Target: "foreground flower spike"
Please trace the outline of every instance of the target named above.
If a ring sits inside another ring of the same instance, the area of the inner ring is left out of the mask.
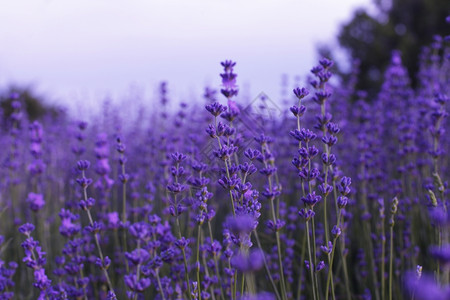
[[[223,113],[221,116],[229,121],[232,121],[239,115],[240,111],[236,103],[232,98],[238,95],[238,91],[236,81],[237,74],[233,73],[233,69],[236,64],[230,60],[226,60],[220,64],[224,67],[224,73],[221,73],[220,75],[222,79],[222,83],[223,89],[222,87],[221,92],[228,100],[228,111]]]
[[[85,160],[77,161],[77,166],[81,173],[81,177],[77,178],[77,183],[81,186],[83,193],[83,199],[79,203],[79,207],[86,212],[87,216],[88,216],[89,224],[86,228],[87,231],[93,234],[95,242],[99,256],[99,262],[98,266],[102,271],[106,279],[110,294],[115,293],[107,270],[109,266],[110,260],[109,257],[103,255],[99,240],[99,232],[102,228],[101,224],[94,221],[90,211],[94,204],[95,204],[95,200],[92,198],[88,198],[87,189],[93,180],[85,176],[86,171],[90,166],[90,162]],[[105,263],[108,261],[109,263]]]
[[[126,172],[125,166],[127,161],[127,157],[125,156],[126,146],[122,141],[122,137],[117,137],[116,140],[117,144],[116,145],[116,149],[119,154],[119,160],[118,158],[120,169],[120,173],[118,177],[119,180],[122,184],[122,208],[121,219],[123,228],[122,233],[122,246],[123,252],[127,253],[127,247],[126,228],[128,227],[127,212],[127,183],[130,176]],[[129,266],[127,260],[125,266],[128,273],[129,271]]]
[[[299,215],[305,219],[308,260],[304,260],[306,269],[309,270],[311,287],[312,299],[318,300],[318,289],[317,276],[314,271],[314,266],[317,265],[316,242],[314,219],[315,214],[314,210],[314,206],[321,200],[321,196],[315,194],[315,191],[312,190],[314,181],[320,174],[319,170],[312,167],[313,159],[318,153],[316,147],[310,143],[315,140],[317,135],[308,129],[302,128],[300,120],[307,108],[301,104],[302,99],[308,95],[309,91],[304,88],[297,88],[292,91],[298,99],[297,106],[291,107],[291,111],[297,119],[297,128],[288,132],[298,143],[298,155],[293,158],[292,163],[296,169],[300,178],[302,194],[301,200],[305,207],[299,210]],[[310,230],[313,232],[311,242]],[[310,224],[313,225],[310,229]]]
[[[25,241],[21,245],[25,252],[25,256],[22,261],[25,262],[28,267],[34,269],[34,274],[35,282],[33,283],[34,287],[38,288],[40,291],[39,299],[44,299],[49,297],[51,286],[51,281],[45,273],[44,265],[46,264],[46,253],[42,251],[42,249],[38,241],[35,241],[31,236],[31,234],[34,230],[34,224],[26,223],[19,227],[19,232],[23,234],[27,237]]]

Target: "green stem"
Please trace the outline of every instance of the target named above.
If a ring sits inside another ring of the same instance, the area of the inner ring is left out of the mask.
[[[341,245],[340,250],[343,263],[343,269],[344,273],[345,285],[347,300],[351,300],[351,295],[349,283],[348,268],[347,266],[346,255],[344,255],[345,247],[345,232],[343,229],[342,233],[343,237],[339,240],[341,241],[340,244]]]
[[[214,254],[213,259],[214,259],[215,267],[215,272],[218,279],[218,282],[221,283],[221,278],[219,272],[219,266],[216,254]],[[212,230],[210,221],[208,219],[208,224],[209,232],[211,243],[214,241],[212,233]],[[225,299],[224,293],[222,285],[223,284],[219,284],[221,293],[221,298],[224,299]]]
[[[241,281],[241,297],[243,297],[244,293],[245,278],[244,274],[242,274]]]
[[[103,265],[104,259],[104,258],[101,247],[99,242],[98,233],[94,233],[94,238],[95,242],[99,255]],[[107,270],[102,265],[102,269],[105,277],[107,281],[108,287],[110,291],[114,291],[113,287],[108,274]],[[90,225],[93,226],[93,219],[92,217],[89,209],[86,210],[87,213]],[[87,187],[84,187],[83,190],[84,200],[86,201],[88,200],[87,191]],[[83,169],[82,173],[82,177],[85,177],[85,172]]]
[[[137,266],[136,271],[136,275],[137,281],[139,281],[140,275],[140,262]],[[140,241],[138,238],[137,245],[138,252],[139,254],[140,245]],[[134,300],[137,300],[138,295],[136,292],[134,295]]]
[[[382,247],[381,266],[381,299],[385,300],[385,248],[386,244],[385,235],[384,218],[380,221],[382,221],[381,227],[382,235]]]
[[[197,242],[196,259],[197,277],[198,295],[198,299],[201,300],[201,290],[200,273],[200,261],[199,257],[200,239],[200,232],[201,234],[200,228],[201,230],[200,224],[198,227]]]
[[[156,276],[157,282],[160,292],[161,295],[163,300],[166,300],[163,289],[162,290],[162,286],[159,275],[159,269],[157,269],[156,272]]]
[[[331,282],[332,294],[332,299],[335,300],[334,290],[333,281],[332,271],[333,267],[333,263],[336,246],[337,239],[337,235],[333,240],[332,250],[331,255],[328,255],[329,261],[329,266],[325,292],[326,294],[326,300],[328,300],[328,293]],[[338,214],[337,223],[337,227],[341,226],[340,225],[341,215],[341,209],[339,209]]]
[[[235,216],[235,212],[234,199],[231,190],[229,192],[231,203],[232,210],[233,216]],[[224,160],[227,177],[227,179],[230,180],[231,178],[229,171],[228,163],[226,159],[225,162]],[[219,147],[220,151],[222,148],[222,144],[220,140],[220,137],[217,136],[216,138],[218,142]],[[215,117],[214,120],[214,126],[217,133],[217,117]]]
[[[301,288],[302,282],[303,266],[305,253],[306,235],[305,233],[303,236],[303,238],[301,250],[301,255],[299,275],[297,286],[297,300],[300,300],[301,298]]]
[[[122,189],[122,223],[124,227],[122,231],[123,245],[123,253],[127,252],[127,236],[126,231],[127,215],[127,211],[126,190],[126,182],[123,182]],[[129,273],[129,265],[128,260],[125,259],[125,262],[126,272]],[[122,175],[125,175],[125,165],[121,163],[121,167]],[[123,153],[121,156],[122,156],[123,159]]]
[[[314,216],[311,220],[312,234],[312,242],[313,256],[313,260],[314,260],[312,264],[313,266],[312,270],[313,269],[317,266],[317,254],[315,232],[315,223]],[[318,284],[318,276],[317,272],[314,272],[315,280],[315,284],[316,294],[319,299],[320,296]]]
[[[266,259],[264,253],[263,256],[263,260],[265,269],[270,282],[275,293],[277,299],[281,299],[281,298],[274,282],[269,268],[268,267]],[[261,245],[257,231],[255,230],[254,232],[258,247],[263,254],[262,246]]]
[[[392,294],[393,276],[393,256],[394,252],[393,241],[394,243],[393,234],[394,232],[393,227],[394,229],[393,224],[390,229],[390,253],[389,272],[389,300],[392,300]]]
[[[307,244],[309,260],[309,265],[311,280],[312,290],[313,296],[313,300],[315,300],[317,299],[316,295],[314,275],[312,258],[311,249],[310,235],[309,226],[309,219],[306,223]]]
[[[182,251],[184,264],[185,274],[185,279],[187,286],[188,291],[188,295],[189,299],[192,299],[190,284],[187,261],[184,247],[181,248]],[[181,232],[181,228],[180,224],[179,219],[180,218],[176,217],[176,221],[178,229],[179,239],[183,238],[182,237]]]

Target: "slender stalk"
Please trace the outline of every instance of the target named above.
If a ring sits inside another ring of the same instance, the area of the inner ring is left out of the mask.
[[[377,275],[375,269],[372,238],[371,239],[370,221],[366,221],[363,226],[364,234],[368,247],[365,247],[366,251],[366,255],[368,255],[369,259],[373,287],[375,294],[376,300],[380,299],[377,280]],[[365,179],[361,181],[362,201],[364,208],[364,214],[368,214],[369,210],[366,191],[366,185],[367,183]],[[365,178],[365,170],[363,165],[361,165],[361,169],[362,169],[360,174]]]
[[[300,300],[301,298],[301,287],[302,283],[303,267],[304,258],[305,254],[306,242],[306,234],[304,234],[303,237],[301,251],[301,257],[300,262],[301,262],[300,266],[299,275],[297,286],[297,300]]]
[[[317,300],[315,285],[314,275],[312,259],[311,248],[310,236],[309,225],[309,220],[307,220],[306,223],[307,244],[309,260],[309,267],[310,271],[311,281],[313,296],[313,300]]]
[[[382,218],[381,229],[382,234],[381,241],[382,245],[381,262],[381,279],[380,277],[381,283],[381,299],[385,299],[385,253],[386,242],[385,237],[385,233],[384,218]]]
[[[265,270],[271,284],[277,299],[281,299],[281,298],[274,282],[269,268],[268,267],[265,255],[263,255],[263,259]],[[263,251],[262,248],[258,235],[257,231],[255,230],[254,232],[258,247],[261,250],[259,251]]]
[[[277,244],[278,252],[278,257],[280,268],[281,289],[282,297],[283,299],[287,299],[286,288],[284,276],[283,266],[281,250],[281,245],[279,233],[277,230],[276,235]]]
[[[136,275],[137,281],[139,281],[140,275],[140,263],[139,263],[136,268]],[[138,239],[137,244],[137,248],[139,252],[140,249],[140,240]],[[138,295],[136,292],[134,295],[134,300],[137,300],[138,296]]]
[[[214,254],[213,259],[214,259],[215,267],[215,272],[219,283],[221,282],[221,278],[219,272],[219,266],[216,254]],[[211,243],[214,241],[212,233],[212,230],[210,221],[208,219],[208,226]],[[221,298],[224,299],[225,299],[224,293],[223,290],[222,284],[219,284],[221,293]]]
[[[244,274],[242,274],[241,281],[241,288],[240,295],[243,296],[244,294],[244,292],[245,278]]]
[[[185,279],[187,286],[188,291],[188,295],[189,299],[192,299],[190,284],[190,282],[188,270],[188,266],[186,256],[185,250],[182,246],[181,250],[182,250],[184,264],[185,274]],[[182,239],[181,228],[178,216],[176,218],[176,223],[177,223],[179,239]]]
[[[327,208],[327,194],[325,194],[323,198],[324,208],[324,222],[325,240],[325,244],[327,244],[329,240],[328,229]],[[328,185],[328,174],[329,168],[327,164],[323,163],[323,168],[325,172],[324,183],[325,189],[325,191]],[[323,143],[323,151],[329,158],[330,152],[330,150],[327,144]],[[325,104],[323,101],[321,104],[321,113],[323,117],[325,114]],[[325,126],[324,127],[323,125],[322,130],[323,137],[327,136],[326,135],[327,130]]]
[[[276,237],[279,267],[281,295],[283,300],[288,298],[287,297],[286,286],[285,282],[283,266],[281,247],[281,243],[278,229],[275,233]],[[272,198],[268,200],[270,201],[272,218],[274,225],[277,223],[277,215],[274,204],[274,199]],[[266,143],[261,144],[261,148],[263,156],[264,156],[267,151],[266,147],[268,147]],[[271,178],[272,177],[268,176],[268,180],[269,190],[272,192],[273,187]],[[268,166],[267,162],[264,158],[263,162],[266,169]]]
[[[94,236],[95,243],[99,254],[100,260],[101,258],[102,263],[104,262],[104,258],[102,250],[100,246],[98,235],[98,233],[95,233]],[[107,281],[108,287],[111,291],[114,291],[107,271],[106,268],[102,267],[103,272],[105,277]],[[89,210],[86,210],[90,223],[91,227],[93,224],[93,220],[91,214]]]
[[[313,270],[317,265],[317,251],[316,247],[315,228],[315,223],[314,216],[311,220],[312,234],[312,240],[313,258]],[[318,298],[320,297],[318,283],[318,276],[317,272],[314,272],[315,278],[315,284],[316,294]]]
[[[202,255],[201,259],[204,266],[205,274],[205,275],[209,277],[211,276],[209,270],[208,265],[206,261],[206,256],[204,255]],[[210,293],[212,300],[216,300],[216,297],[214,291],[214,286],[212,283],[209,287]],[[204,231],[201,227],[201,233],[200,235],[201,241],[200,243],[203,247],[204,243]]]
[[[233,216],[235,216],[235,213],[234,198],[232,193],[230,189],[229,193],[231,202],[231,204]],[[227,160],[224,161],[227,177],[227,179],[230,180],[231,178],[230,174]],[[222,148],[222,144],[220,138],[220,137],[217,136],[216,138],[218,142],[219,147],[220,151]],[[217,117],[215,117],[214,120],[214,127],[217,133]]]
[[[123,226],[122,235],[123,243],[122,247],[124,253],[127,252],[127,235],[126,231],[127,217],[127,199],[126,195],[127,193],[127,181],[125,177],[124,178],[122,182],[122,223],[124,227]],[[126,176],[125,167],[124,155],[122,151],[120,154],[121,176]],[[128,260],[125,259],[125,262],[126,272],[129,273],[129,265]],[[120,145],[120,140],[119,143]]]
[[[341,255],[343,263],[343,267],[345,282],[345,286],[347,298],[347,300],[351,300],[351,295],[349,283],[348,268],[347,266],[346,255],[344,255],[345,245],[345,231],[342,232],[343,236],[341,239]]]
[[[201,291],[200,272],[200,261],[199,256],[200,240],[201,228],[199,224],[198,229],[197,240],[196,259],[197,279],[198,293],[198,299],[200,300],[202,299],[201,295]]]
[[[157,269],[155,273],[156,273],[156,277],[159,290],[163,300],[166,300],[163,289],[162,290],[162,286],[159,275],[159,269]]]
[[[395,216],[397,212],[398,203],[398,199],[395,197],[392,201],[391,211],[390,226],[390,252],[389,273],[389,300],[392,300],[393,277],[393,263],[394,251],[394,247],[393,242],[394,244],[394,234]]]
[[[99,255],[103,265],[104,259],[104,258],[102,250],[100,246],[98,235],[98,233],[94,233],[94,238],[95,242]],[[101,270],[102,268],[105,277],[107,281],[108,288],[112,291],[114,291],[113,287],[108,274],[107,269],[102,266]],[[92,216],[89,209],[86,209],[86,210],[90,225],[93,226],[94,224]],[[83,189],[84,200],[86,201],[88,200],[87,191],[87,186],[84,186]],[[85,172],[86,171],[82,170],[82,177],[86,178],[85,177]]]
[[[390,253],[389,272],[389,300],[392,300],[392,288],[393,282],[392,284],[393,278],[393,259],[394,249],[393,244],[394,240],[393,237],[394,229],[393,231],[393,226],[391,226],[390,231]]]
[[[155,273],[159,290],[163,300],[166,300],[160,279],[159,272],[159,268],[155,270]],[[153,241],[156,242],[156,235],[153,235]],[[156,256],[156,250],[154,253],[154,256]]]
[[[237,288],[236,284],[237,274],[237,270],[236,272],[235,270],[234,275],[232,278],[233,282],[232,283],[233,286],[231,286],[232,299],[236,300],[237,298]],[[229,258],[228,261],[228,266],[230,269],[231,271],[231,258]]]
[[[334,256],[336,247],[336,243],[339,236],[335,236],[333,240],[332,250],[331,254],[328,255],[329,261],[329,266],[327,280],[326,285],[326,289],[325,291],[326,295],[325,299],[328,300],[328,295],[330,284],[331,282],[332,288],[332,299],[335,300],[334,289],[334,287],[332,283],[333,282],[333,278],[332,273]],[[341,226],[340,225],[341,215],[341,209],[339,209],[337,221],[337,227]]]

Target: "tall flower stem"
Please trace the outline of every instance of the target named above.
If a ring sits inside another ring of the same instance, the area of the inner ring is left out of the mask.
[[[155,276],[157,280],[158,287],[163,300],[167,300],[166,299],[162,286],[159,274],[159,268],[155,270]],[[153,242],[157,242],[155,233],[153,236]],[[156,250],[154,253],[155,257],[156,255]]]
[[[127,237],[126,233],[127,215],[127,186],[128,176],[125,171],[125,167],[126,159],[124,154],[126,149],[124,144],[122,142],[120,136],[117,139],[117,151],[120,153],[119,162],[121,169],[121,173],[119,177],[122,183],[122,222],[123,228],[122,232],[123,244],[122,248],[124,253],[127,252]],[[129,273],[129,264],[127,260],[125,260],[126,273]]]
[[[323,202],[324,204],[323,208],[324,214],[324,224],[325,240],[325,244],[327,244],[329,240],[328,231],[327,202],[327,196],[328,194],[326,193],[323,198]],[[325,174],[324,181],[324,185],[325,189],[327,188],[328,184],[328,175],[329,169],[328,165],[324,163],[323,166]],[[328,158],[330,153],[328,145],[325,142],[323,145],[323,151],[327,156]],[[326,112],[325,111],[325,104],[323,101],[321,104],[321,111],[322,117],[324,117]],[[326,126],[322,126],[322,133],[324,137],[326,136],[326,132],[327,132]],[[328,294],[328,289],[327,292]]]
[[[280,276],[280,283],[281,293],[282,299],[287,299],[286,287],[284,275],[282,256],[281,248],[281,244],[279,232],[277,229],[275,233],[276,237],[277,247]],[[274,200],[272,196],[269,200],[270,202],[272,218],[274,224],[278,223],[277,222],[277,214],[275,209]],[[268,176],[268,179],[269,189],[271,193],[273,190],[272,180],[270,176]],[[264,156],[267,150],[266,148],[268,144],[264,143],[263,143],[261,148],[263,156]],[[267,162],[268,161],[264,160],[264,165],[266,169],[268,166]]]
[[[198,299],[200,300],[202,299],[201,295],[201,291],[200,272],[200,245],[201,231],[201,227],[199,224],[198,228],[197,239],[196,258],[196,272],[198,288]]]
[[[263,261],[266,272],[267,275],[271,284],[277,299],[281,299],[281,297],[276,286],[272,276],[266,260],[265,255],[263,255]],[[263,252],[262,247],[257,231],[255,229],[254,234],[255,232],[255,238],[257,242],[258,248],[259,248],[261,252],[262,250]]]
[[[306,223],[307,244],[308,251],[309,261],[310,262],[309,267],[311,279],[312,290],[313,296],[313,300],[317,300],[315,285],[315,280],[313,267],[313,263],[311,251],[310,233],[309,226],[309,220],[307,220]]]
[[[385,276],[385,260],[386,242],[385,231],[384,216],[384,212],[383,213],[383,215],[381,219],[381,241],[382,245],[381,260],[381,272],[380,276],[381,286],[381,299],[385,299],[385,281],[386,283]]]
[[[98,253],[102,263],[104,262],[104,257],[99,241],[98,234],[96,231],[94,234],[94,238]],[[102,266],[102,270],[107,281],[107,284],[110,291],[114,291],[113,287],[111,282],[106,268]],[[95,226],[94,225],[93,219],[89,209],[84,210],[86,211],[89,221],[91,227]],[[83,191],[84,199],[87,203],[88,200],[87,191],[87,186],[83,186]],[[82,170],[82,177],[85,178],[85,172],[86,171]]]
[[[394,234],[395,216],[397,212],[398,204],[398,199],[395,197],[392,201],[391,212],[391,216],[389,224],[390,226],[390,251],[389,272],[389,300],[392,300],[393,278],[393,269],[394,247]]]
[[[299,276],[297,284],[297,300],[300,300],[301,298],[301,290],[302,282],[303,268],[303,264],[305,256],[306,240],[306,234],[304,234],[303,237],[301,249],[301,260],[300,258],[301,265],[299,271]]]
[[[447,114],[445,106],[448,101],[447,95],[436,94],[434,101],[439,106],[437,110],[432,115],[432,124],[434,127],[430,130],[432,134],[433,138],[433,147],[432,151],[433,163],[433,170],[432,174],[434,181],[435,188],[439,191],[440,198],[445,215],[447,215],[447,202],[445,198],[445,190],[446,188],[440,176],[439,171],[440,162],[439,161],[440,154],[439,147],[439,141],[441,136],[444,131],[441,127],[445,117]],[[444,226],[438,226],[438,245],[441,249],[443,244],[448,244],[449,240],[449,235]],[[440,265],[438,261],[437,266],[437,272],[439,280],[441,280],[443,284],[448,284],[450,275],[448,270],[444,269],[440,275]]]
[[[333,263],[336,246],[336,241],[337,243],[338,236],[336,235],[333,240],[332,249],[331,254],[328,255],[329,262],[329,266],[327,279],[326,286],[326,295],[325,299],[328,300],[329,291],[330,283],[332,284],[332,299],[335,300],[334,289],[332,282],[333,282]],[[341,215],[341,211],[339,208],[337,222],[337,226],[339,229],[340,225]]]
[[[189,299],[192,299],[190,284],[190,280],[189,277],[187,260],[185,251],[184,247],[181,247],[183,258],[185,273],[185,279],[187,286],[188,291],[188,295]],[[178,229],[178,233],[179,239],[182,239],[181,228],[179,220],[179,219],[178,215],[176,218],[176,222]]]
[[[231,204],[233,216],[235,216],[235,213],[234,198],[232,193],[230,189],[229,193],[231,202]],[[227,179],[230,180],[231,178],[229,170],[228,162],[226,159],[224,162],[226,171]],[[216,137],[216,138],[218,142],[219,150],[222,150],[222,144],[219,136]],[[217,117],[215,117],[214,120],[214,127],[217,132]]]
[[[372,280],[373,284],[373,288],[375,292],[376,300],[379,300],[380,298],[378,287],[376,271],[375,270],[375,266],[373,248],[373,244],[371,236],[371,232],[370,228],[371,226],[370,221],[365,221],[363,227],[364,235],[366,239],[368,247],[366,247],[366,254],[368,254],[369,258],[370,267]],[[362,201],[364,208],[364,215],[369,215],[369,210],[367,198],[366,187],[367,183],[365,179],[361,181]],[[361,166],[361,173],[364,179],[365,177],[365,170],[363,166]]]
[[[218,262],[217,255],[214,253],[213,257],[215,266],[215,273],[217,277],[218,281],[218,282],[222,282],[221,279],[221,277],[219,271],[219,266]],[[214,241],[212,233],[212,230],[210,220],[208,220],[208,226],[211,243]],[[225,299],[224,293],[222,285],[223,284],[219,284],[221,293],[221,298],[224,299]]]
[[[136,281],[139,281],[140,275],[140,264],[139,262],[136,268]],[[137,244],[137,246],[138,254],[141,246],[141,243],[139,239],[138,238]],[[136,293],[135,292],[133,300],[137,300],[138,296],[138,293]]]

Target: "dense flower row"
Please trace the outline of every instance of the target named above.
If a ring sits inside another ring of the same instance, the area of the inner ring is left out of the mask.
[[[6,117],[7,125],[1,132],[0,209],[2,213],[0,233],[0,299],[370,299],[450,299],[450,219],[448,211],[448,177],[450,165],[446,150],[450,148],[448,109],[450,74],[450,53],[447,39],[436,38],[434,44],[424,50],[420,60],[419,86],[412,90],[399,52],[393,53],[381,92],[373,100],[363,91],[355,91],[352,85],[340,85],[332,78],[333,62],[323,58],[311,71],[308,88],[294,87],[289,107],[280,109],[275,117],[264,112],[271,100],[263,97],[252,102],[239,98],[235,62],[223,61],[221,97],[210,87],[205,92],[205,108],[183,102],[177,111],[169,111],[170,99],[166,82],[160,85],[160,111],[141,112],[139,122],[123,120],[118,110],[95,119],[75,122],[51,117],[38,121],[30,121],[25,117],[20,96],[12,95],[12,113]]]

